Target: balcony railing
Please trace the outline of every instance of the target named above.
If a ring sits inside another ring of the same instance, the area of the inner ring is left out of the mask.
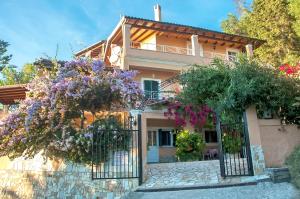
[[[179,47],[175,46],[163,45],[150,43],[146,43],[131,41],[131,48],[146,50],[155,51],[166,53],[172,53],[186,55],[192,55],[192,49]]]
[[[172,53],[184,55],[193,55],[193,50],[189,48],[184,48],[175,46],[163,45],[150,43],[146,43],[131,41],[131,48],[138,49],[153,51],[161,52],[166,53]],[[203,51],[205,52],[201,52],[200,57],[205,60],[211,60],[215,58],[218,58],[227,61],[234,61],[236,60],[236,56],[229,55],[210,51]]]

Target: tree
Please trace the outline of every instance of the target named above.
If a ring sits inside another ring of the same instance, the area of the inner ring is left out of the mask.
[[[270,110],[272,114],[284,120],[288,123],[293,123],[300,124],[299,116],[300,112],[300,107],[293,106],[296,101],[296,97],[300,95],[300,79],[281,74],[280,69],[271,68],[243,57],[239,61],[229,65],[219,60],[209,65],[196,66],[182,76],[181,84],[183,85],[183,89],[179,96],[179,100],[185,104],[191,104],[195,106],[207,105],[220,115],[225,115],[230,120],[236,120],[235,116],[239,116],[250,106],[255,105],[260,116],[263,111]]]
[[[37,60],[32,63],[28,63],[23,66],[19,72],[16,68],[17,67],[10,66],[6,66],[2,71],[2,76],[0,79],[0,86],[3,85],[7,85],[22,84],[29,83],[35,76],[46,73],[51,77],[55,77],[57,70],[60,65],[64,65],[65,61],[55,60],[57,59],[45,58],[38,58]]]
[[[12,56],[13,55],[7,55],[7,47],[9,46],[8,42],[6,42],[2,40],[0,40],[0,73],[4,67],[8,64]]]
[[[136,71],[125,71],[118,69],[107,70],[101,61],[94,61],[83,59],[78,59],[58,65],[56,76],[52,75],[50,70],[45,70],[28,84],[28,90],[26,99],[20,102],[19,108],[15,111],[9,114],[4,120],[0,122],[0,156],[8,156],[12,158],[23,156],[28,157],[32,157],[43,150],[45,156],[51,158],[63,158],[70,161],[90,163],[91,159],[91,140],[93,133],[93,128],[102,128],[103,124],[96,113],[103,111],[120,110],[131,107],[139,100],[141,93],[138,83],[134,81]],[[86,124],[87,119],[85,114],[92,113],[95,119],[89,128]],[[112,131],[113,127],[108,124],[115,138],[119,139],[116,131]]]
[[[295,17],[295,21],[296,20],[294,24],[294,28],[298,36],[300,37],[300,1],[298,0],[290,0],[289,8],[290,10],[291,15]]]
[[[222,22],[222,27],[225,32],[237,34],[242,34],[251,37],[261,39],[266,41],[261,47],[255,50],[255,54],[259,59],[265,63],[272,64],[273,66],[277,66],[283,63],[289,63],[296,64],[300,59],[300,37],[296,33],[295,26],[296,20],[289,10],[289,5],[292,5],[286,0],[254,0],[252,6],[252,10],[249,10],[239,17],[231,14],[228,15],[228,19]],[[293,7],[293,8],[297,7],[295,2]],[[296,10],[294,13],[297,14]]]
[[[33,79],[36,74],[36,66],[32,64],[26,64],[22,67],[21,71],[17,71],[14,67],[10,67],[8,66],[4,67],[2,71],[2,77],[0,80],[0,85],[6,85],[23,84],[28,83]]]

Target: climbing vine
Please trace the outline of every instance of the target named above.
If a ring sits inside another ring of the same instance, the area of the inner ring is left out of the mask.
[[[91,127],[99,127],[103,126],[102,119],[95,117],[94,123],[88,126],[86,119],[88,113],[94,115],[98,112],[102,111],[125,110],[134,106],[140,97],[141,93],[138,83],[133,80],[136,73],[135,71],[124,71],[105,67],[102,62],[83,59],[79,59],[60,64],[57,68],[55,74],[46,70],[40,71],[38,76],[27,86],[28,91],[26,99],[20,103],[19,108],[0,122],[0,156],[6,155],[12,158],[21,156],[32,157],[41,151],[49,158],[59,157],[76,162],[88,162],[90,161],[92,134]]]

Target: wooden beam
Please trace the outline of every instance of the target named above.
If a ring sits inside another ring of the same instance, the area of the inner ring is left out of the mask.
[[[20,95],[25,96],[26,95],[25,91],[24,93],[11,93],[1,94],[0,98],[4,98],[8,96],[19,96]]]
[[[149,30],[147,29],[140,29],[141,33],[137,34],[137,36],[132,38],[132,41],[138,40],[136,39],[138,38],[146,32]]]
[[[115,40],[120,34],[122,32],[121,29],[119,30],[118,31],[114,37],[112,38],[111,42],[112,44]]]
[[[164,31],[162,32],[173,33],[178,33],[186,35],[196,34],[197,33],[196,31],[184,32],[171,30],[167,30],[162,28],[151,27],[145,26],[134,25],[134,27],[137,27],[143,29],[154,30],[159,32]],[[240,42],[228,40],[228,39],[217,38],[210,36],[204,35],[199,36],[202,38],[203,38],[215,40],[217,40],[233,43],[240,43]]]
[[[142,38],[140,38],[140,41],[144,40],[150,37],[157,32],[155,31],[151,32],[151,33],[147,35]]]
[[[136,28],[136,30],[131,34],[131,38],[133,38],[141,29]]]

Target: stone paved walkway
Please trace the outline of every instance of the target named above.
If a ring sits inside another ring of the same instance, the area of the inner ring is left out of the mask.
[[[258,185],[245,186],[237,187],[219,188],[215,189],[203,189],[174,191],[158,192],[137,192],[131,193],[128,198],[133,199],[154,199],[152,198],[159,199],[300,199],[300,191],[296,189],[292,184],[286,183],[274,184],[270,182],[263,183],[259,183]]]
[[[143,189],[148,188],[163,188],[168,187],[187,186],[191,186],[198,185],[196,186],[207,185],[213,185],[223,183],[221,184],[235,183],[255,181],[257,177],[239,177],[229,178],[223,179],[220,174],[220,168],[218,160],[212,160],[210,161],[182,162],[170,163],[152,164],[148,164],[147,175],[147,180],[139,188]]]

